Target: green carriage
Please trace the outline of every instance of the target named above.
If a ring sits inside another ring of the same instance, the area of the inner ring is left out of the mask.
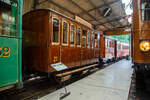
[[[21,87],[22,85],[22,0],[0,0],[0,91],[9,86],[17,86]]]

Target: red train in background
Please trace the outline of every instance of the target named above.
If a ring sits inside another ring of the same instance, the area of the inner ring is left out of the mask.
[[[105,48],[104,46],[105,50],[105,54],[104,58],[105,62],[109,62],[116,61],[114,60],[125,58],[128,54],[129,56],[129,44],[125,43],[123,43],[119,41],[106,37],[105,38]]]
[[[117,45],[117,57],[119,58],[120,57],[124,57],[128,55],[129,55],[129,44],[120,42],[118,40]]]
[[[116,57],[116,40],[111,39],[109,38],[105,38],[105,58],[111,59],[115,57]]]

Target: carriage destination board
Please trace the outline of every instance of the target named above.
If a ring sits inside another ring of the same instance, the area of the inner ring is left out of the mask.
[[[50,65],[56,70],[59,71],[69,68],[67,66],[60,62],[59,63],[53,64]]]

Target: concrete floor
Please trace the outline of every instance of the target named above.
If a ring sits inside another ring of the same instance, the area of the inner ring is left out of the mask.
[[[64,100],[127,100],[130,86],[132,70],[131,67],[131,63],[130,61],[122,60],[103,69],[98,71],[95,73],[85,78],[67,86],[67,91],[68,89],[71,93],[70,95],[63,99]],[[60,94],[60,93],[64,93],[64,89],[62,88],[39,99],[40,100],[59,100]]]

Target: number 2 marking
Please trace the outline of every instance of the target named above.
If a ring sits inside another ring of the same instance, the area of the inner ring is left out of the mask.
[[[6,47],[3,48],[4,53],[3,56],[6,57],[10,56],[10,48]]]

